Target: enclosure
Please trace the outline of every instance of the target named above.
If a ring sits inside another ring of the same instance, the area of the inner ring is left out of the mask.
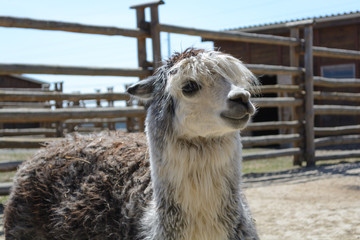
[[[356,116],[360,114],[360,93],[349,91],[354,88],[360,88],[360,79],[336,79],[314,76],[314,58],[319,56],[331,59],[353,59],[360,60],[360,51],[313,46],[313,21],[307,20],[288,24],[290,37],[240,32],[214,31],[169,25],[160,23],[158,7],[164,2],[158,1],[147,4],[132,6],[136,13],[137,29],[131,29],[87,25],[74,23],[5,17],[0,17],[0,27],[28,28],[53,31],[65,31],[74,33],[129,37],[137,39],[138,68],[133,69],[123,68],[100,68],[21,64],[0,64],[0,74],[45,74],[99,76],[135,76],[142,79],[152,74],[161,64],[161,51],[160,32],[165,32],[197,36],[207,39],[249,43],[254,44],[284,46],[289,48],[289,65],[245,64],[248,68],[260,77],[265,75],[282,74],[291,76],[291,84],[262,84],[260,93],[254,95],[253,100],[259,109],[274,109],[289,112],[288,118],[275,121],[262,121],[250,123],[242,139],[245,148],[257,150],[245,152],[244,161],[285,157],[292,157],[295,165],[313,166],[319,161],[355,158],[360,158],[360,123],[327,127],[323,126],[315,126],[315,117],[320,116]],[[129,96],[121,92],[114,92],[90,94],[67,94],[60,91],[38,92],[0,90],[0,102],[33,102],[46,101],[54,103],[51,108],[0,108],[0,124],[39,122],[44,123],[42,128],[32,129],[1,129],[0,148],[38,148],[45,142],[63,136],[64,132],[76,131],[73,126],[82,123],[93,123],[101,129],[108,128],[113,131],[117,122],[126,123],[128,131],[142,131],[145,113],[144,107],[140,104],[129,102]],[[23,158],[18,161],[1,161],[0,171],[14,171]],[[78,103],[90,99],[100,102],[106,101],[106,108],[98,104],[92,108],[80,108]],[[152,62],[147,61],[149,49],[146,49],[146,39],[152,39]],[[2,196],[8,194],[10,184],[3,184],[0,188]],[[129,106],[114,107],[113,101],[122,101]],[[145,8],[150,8],[150,22],[145,21]],[[338,148],[338,145],[351,144],[352,148]],[[41,137],[32,138],[23,137],[36,135]],[[332,146],[337,147],[337,151],[332,151]],[[252,193],[257,192],[256,188],[252,188]],[[326,186],[333,184],[332,180]]]

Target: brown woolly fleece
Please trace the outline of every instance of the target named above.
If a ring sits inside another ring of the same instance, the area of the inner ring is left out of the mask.
[[[144,134],[127,134],[119,132],[104,132],[99,135],[82,136],[78,135],[70,136],[62,140],[50,143],[36,154],[32,159],[22,164],[16,174],[11,196],[5,210],[5,231],[7,239],[25,240],[34,239],[58,239],[130,239],[137,234],[138,225],[144,209],[152,195],[146,139]]]

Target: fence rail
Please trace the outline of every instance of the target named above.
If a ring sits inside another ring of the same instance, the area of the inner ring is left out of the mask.
[[[267,98],[263,97],[265,98],[253,98],[253,102],[259,107],[275,107],[294,106],[299,106],[303,104],[303,100],[292,97],[283,97],[271,98]]]
[[[360,101],[360,95],[357,93],[353,93],[335,92],[314,92],[314,99],[317,100],[324,100],[343,101],[351,101],[356,102]]]
[[[93,34],[113,36],[138,37],[148,37],[151,35],[147,32],[139,29],[130,29],[113,27],[99,26],[81,24],[77,23],[73,23],[54,21],[34,20],[36,19],[23,18],[9,17],[0,17],[0,27],[22,28],[26,28],[42,30],[64,31],[68,32]]]
[[[359,106],[355,106],[335,105],[314,105],[314,108],[315,114],[320,115],[356,115],[360,114],[360,108]]]
[[[24,128],[20,129],[0,129],[0,136],[24,136],[43,135],[47,136],[50,135],[52,136],[56,134],[56,130],[55,129],[43,128]]]
[[[130,100],[129,94],[124,93],[117,93],[113,92],[103,93],[73,93],[51,92],[46,92],[40,91],[36,92],[14,91],[0,90],[0,101],[52,101],[50,100],[59,101],[70,101],[93,100],[121,100],[126,101]]]
[[[246,129],[251,131],[262,130],[285,129],[292,128],[297,128],[303,125],[299,122],[301,121],[266,121],[268,122],[263,122],[251,123],[248,125]]]
[[[244,154],[243,156],[243,160],[246,161],[261,159],[265,159],[272,158],[288,156],[296,156],[301,154],[302,152],[300,148],[288,148],[284,149],[274,150],[260,152],[251,154]]]
[[[328,78],[316,76],[314,76],[314,86],[329,87],[335,88],[350,87],[360,87],[360,79],[340,79]]]
[[[244,147],[262,146],[278,144],[282,144],[292,142],[300,141],[302,139],[301,138],[300,134],[284,134],[280,135],[269,135],[265,136],[249,137],[243,137],[242,139],[242,143]]]
[[[240,32],[223,32],[191,28],[176,26],[172,25],[160,24],[160,31],[171,33],[186,34],[186,35],[199,36],[203,38],[213,39],[220,40],[239,41],[255,43],[272,44],[290,46],[296,46],[300,45],[300,40],[293,38],[267,35],[263,34],[259,34]]]
[[[115,76],[136,77],[140,77],[149,75],[152,71],[147,69],[139,68],[135,69],[123,68],[124,69],[118,68],[105,68],[87,67],[65,66],[40,65],[26,64],[0,64],[0,74],[43,74],[66,75],[74,75],[97,76]]]
[[[45,143],[48,142],[56,140],[56,138],[36,138],[16,137],[0,137],[0,148],[11,148],[16,149],[27,148],[39,148],[43,146],[44,146]]]
[[[338,58],[349,59],[353,59],[360,60],[360,53],[359,51],[351,50],[339,49],[314,46],[313,49],[313,56],[322,57]]]
[[[315,127],[315,135],[320,135],[318,136],[327,135],[340,135],[347,134],[360,133],[360,125],[349,125],[347,126],[329,127]]]
[[[0,122],[7,123],[15,123],[38,122],[46,122],[61,121],[69,119],[103,118],[133,117],[143,117],[145,114],[145,109],[142,107],[113,107],[109,108],[73,108],[47,109],[29,109],[25,108],[13,109],[0,109]]]

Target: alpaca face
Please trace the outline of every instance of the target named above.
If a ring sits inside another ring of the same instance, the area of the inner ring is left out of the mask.
[[[169,79],[167,89],[174,99],[175,105],[175,112],[173,125],[177,135],[186,138],[190,138],[199,136],[204,137],[220,136],[226,133],[244,128],[249,120],[251,115],[255,113],[255,108],[250,101],[250,93],[243,87],[235,85],[231,79],[226,79],[217,73],[207,76],[199,76],[196,80],[189,76],[184,76],[181,74],[170,76]]]
[[[250,91],[253,87],[256,80],[252,73],[238,60],[228,55],[214,51],[200,51],[193,54],[185,54],[186,57],[180,58],[176,62],[169,66],[165,65],[156,75],[134,85],[128,89],[128,93],[148,99],[152,99],[152,103],[157,105],[156,109],[152,108],[160,113],[169,112],[173,112],[171,119],[172,129],[176,135],[183,138],[206,137],[215,137],[244,128],[255,111],[255,107],[250,100]],[[171,108],[165,103],[171,101]],[[160,97],[163,103],[159,104]]]

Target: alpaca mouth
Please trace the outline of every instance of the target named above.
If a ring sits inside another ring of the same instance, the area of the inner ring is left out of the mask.
[[[220,115],[222,119],[230,125],[235,128],[239,128],[244,127],[249,120],[251,115],[249,113],[243,114],[245,115],[237,116],[227,115],[223,113],[220,114]]]

